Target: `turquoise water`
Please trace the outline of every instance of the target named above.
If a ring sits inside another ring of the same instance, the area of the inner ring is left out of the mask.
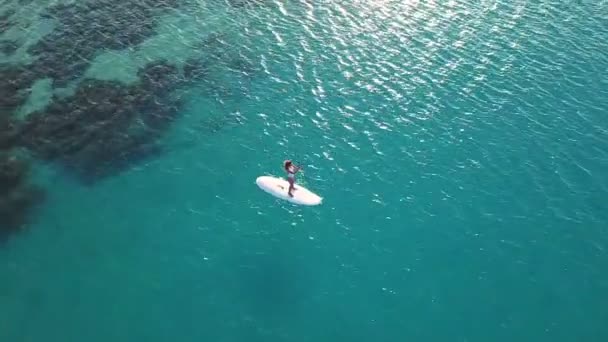
[[[410,341],[607,341],[608,249],[608,3],[543,1],[278,1],[242,2],[186,1],[177,9],[157,14],[155,34],[131,48],[98,51],[84,73],[90,77],[135,82],[137,69],[149,61],[164,58],[179,66],[192,57],[213,61],[204,79],[173,94],[185,102],[170,130],[159,139],[167,152],[91,185],[83,185],[52,163],[35,160],[34,180],[46,188],[47,197],[25,228],[0,246],[0,341]],[[306,167],[298,181],[325,198],[319,207],[299,207],[273,198],[256,188],[255,177],[266,174],[281,175],[281,162],[288,157]],[[40,1],[18,6],[8,1],[1,8],[17,8],[14,18],[30,25],[8,29],[2,35],[25,44],[13,54],[0,57],[3,64],[31,61],[26,48],[53,30],[57,23],[31,15],[45,8]],[[49,102],[51,91],[60,94],[78,86],[79,78],[56,90],[43,83],[14,114],[22,118]]]

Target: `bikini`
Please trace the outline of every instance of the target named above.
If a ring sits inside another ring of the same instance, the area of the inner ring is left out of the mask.
[[[292,172],[292,168],[291,167],[287,170],[288,174],[288,178],[295,181],[295,174],[296,173]]]

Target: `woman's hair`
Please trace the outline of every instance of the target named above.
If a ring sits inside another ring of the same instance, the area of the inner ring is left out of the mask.
[[[288,160],[284,161],[284,167],[286,170],[289,166],[293,165],[292,164],[291,160]]]

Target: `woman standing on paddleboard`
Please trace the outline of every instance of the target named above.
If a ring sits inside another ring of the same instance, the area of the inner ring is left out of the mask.
[[[284,168],[287,173],[287,179],[290,185],[288,192],[289,197],[293,197],[292,191],[294,190],[295,176],[295,175],[300,169],[301,168],[293,164],[291,160],[287,160],[285,161],[284,162]]]

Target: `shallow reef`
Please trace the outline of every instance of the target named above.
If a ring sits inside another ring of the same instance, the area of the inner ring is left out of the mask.
[[[91,0],[51,6],[41,15],[57,22],[54,29],[26,49],[34,60],[29,64],[0,64],[0,176],[0,241],[20,231],[32,220],[34,209],[45,200],[45,190],[32,182],[30,160],[42,161],[58,166],[74,179],[84,184],[92,184],[125,171],[164,152],[161,140],[179,114],[182,104],[174,95],[176,89],[206,79],[210,67],[220,59],[190,59],[181,69],[166,61],[154,61],[141,68],[137,74],[139,81],[129,85],[116,81],[81,78],[96,55],[106,50],[120,50],[138,45],[154,34],[159,14],[180,4],[181,0],[137,0],[133,1],[111,0]],[[16,110],[26,103],[36,80],[52,79],[52,88],[61,88],[78,79],[71,95],[54,95],[45,107],[20,118],[15,116]],[[0,34],[19,22],[13,21],[15,10],[0,12]],[[22,42],[7,39],[0,40],[0,53],[11,55],[20,48]],[[208,48],[217,42],[218,36],[213,35],[202,43]]]
[[[42,110],[30,114],[19,129],[18,143],[33,152],[35,156],[48,161],[57,161],[80,180],[89,184],[124,170],[134,163],[158,154],[161,150],[158,140],[174,120],[179,110],[180,103],[171,98],[171,89],[178,87],[183,78],[176,67],[164,61],[149,63],[139,71],[140,83],[128,85],[119,82],[90,79],[83,80],[73,95],[63,98],[54,97],[50,105]]]
[[[178,7],[179,0],[154,1],[150,0],[127,1],[117,0],[96,0],[54,5],[47,9],[41,16],[55,19],[58,23],[55,29],[39,41],[28,48],[28,52],[38,59],[30,66],[40,78],[51,77],[54,81],[56,86],[61,87],[83,74],[99,50],[119,50],[142,43],[147,38],[155,34],[154,28],[158,17],[157,11]]]
[[[183,68],[183,73],[185,80],[191,82],[195,82],[200,80],[204,78],[209,73],[210,62],[206,60],[195,58],[190,58],[184,63]]]
[[[10,40],[0,40],[0,52],[1,52],[6,55],[10,55],[14,53],[20,46],[16,41]]]
[[[30,91],[30,88],[36,80],[38,78],[34,71],[33,71],[26,66],[21,65],[17,66],[12,65],[10,66],[0,66],[0,94],[3,94],[0,97],[0,119],[9,116],[12,112],[26,101]]]
[[[14,146],[16,141],[17,129],[17,125],[13,119],[7,116],[2,116],[4,117],[0,117],[0,152],[7,151],[11,150]]]
[[[136,46],[154,34],[158,18],[162,12],[179,6],[182,0],[136,0],[132,1],[112,0],[92,0],[55,5],[47,8],[40,16],[53,19],[56,24],[53,30],[28,47],[27,52],[34,58],[30,64],[0,64],[0,175],[0,236],[5,237],[25,226],[31,216],[31,210],[45,199],[44,190],[31,183],[28,160],[32,158],[58,166],[83,184],[91,184],[122,172],[163,152],[160,140],[176,119],[182,105],[173,95],[175,89],[206,78],[213,60],[190,59],[182,70],[166,61],[151,62],[138,70],[139,81],[129,85],[116,81],[106,81],[82,77],[96,55],[106,50],[120,50]],[[55,94],[44,108],[30,113],[24,118],[17,118],[14,113],[27,101],[34,83],[42,79],[51,79],[53,88],[67,87],[71,81],[78,80],[72,94],[63,96]],[[0,12],[0,33],[17,24],[13,19],[15,10]],[[7,55],[13,54],[20,46],[18,41],[0,40],[0,51]],[[212,36],[210,40],[215,41],[218,37]]]
[[[4,33],[6,31],[12,27],[14,23],[10,19],[11,16],[15,14],[14,10],[10,9],[0,15],[0,34]]]
[[[0,240],[4,240],[11,234],[21,230],[28,221],[29,215],[35,206],[41,203],[45,199],[44,191],[39,187],[28,182],[29,164],[23,159],[17,157],[13,154],[8,152],[0,152]]]

